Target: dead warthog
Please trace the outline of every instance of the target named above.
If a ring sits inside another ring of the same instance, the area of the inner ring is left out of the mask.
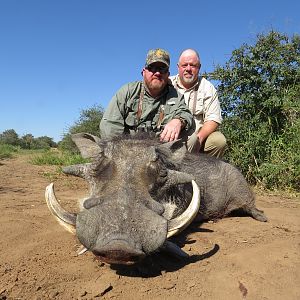
[[[90,190],[89,197],[82,201],[80,213],[70,213],[63,209],[56,199],[52,183],[46,188],[46,200],[50,210],[63,226],[77,235],[85,250],[91,251],[101,260],[109,263],[120,264],[132,264],[138,262],[145,256],[161,249],[166,249],[179,255],[186,255],[178,246],[167,240],[171,236],[178,233],[187,227],[197,215],[205,219],[224,217],[233,210],[242,209],[256,219],[260,221],[267,221],[265,215],[255,207],[254,196],[242,174],[233,166],[223,161],[205,156],[196,156],[188,153],[181,141],[177,141],[163,144],[153,139],[132,137],[122,137],[110,140],[101,140],[93,135],[84,134],[77,134],[72,137],[83,157],[92,159],[90,163],[69,166],[62,169],[65,173],[81,177],[88,181]]]

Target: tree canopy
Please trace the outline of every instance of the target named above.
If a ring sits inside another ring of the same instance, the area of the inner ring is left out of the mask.
[[[78,150],[75,144],[72,142],[71,137],[72,134],[83,132],[92,134],[98,137],[100,133],[99,130],[99,125],[103,115],[103,109],[101,105],[95,105],[89,108],[81,110],[80,115],[77,121],[75,121],[74,125],[70,126],[67,131],[64,135],[62,140],[59,144],[60,149],[74,153],[78,153]]]
[[[239,166],[249,181],[255,184],[259,183],[268,188],[276,188],[288,187],[299,190],[300,174],[300,125],[299,121],[300,109],[300,35],[295,35],[291,37],[271,30],[267,35],[259,34],[254,45],[243,44],[240,48],[233,51],[230,60],[223,66],[218,65],[208,77],[217,81],[218,90],[224,119],[222,130],[228,139],[229,151],[227,151],[227,157],[230,161]]]
[[[52,147],[56,147],[57,145],[53,140],[53,139],[47,136],[38,137],[36,138],[31,134],[26,134],[21,137],[19,137],[19,136],[14,129],[10,129],[3,131],[0,135],[0,144],[4,144],[8,145],[17,146],[24,149],[48,149]]]

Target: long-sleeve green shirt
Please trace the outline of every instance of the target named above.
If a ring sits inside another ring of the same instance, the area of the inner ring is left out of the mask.
[[[160,97],[155,99],[144,89],[144,94],[142,102],[141,116],[138,118],[137,114],[143,82],[139,81],[126,84],[118,90],[111,100],[107,109],[104,114],[100,124],[100,132],[101,138],[110,138],[127,132],[128,133],[138,128],[151,126],[153,131],[160,131],[159,122],[163,127],[171,120],[179,117],[185,120],[187,125],[185,130],[189,129],[194,123],[192,115],[185,103],[183,96],[177,93],[176,89],[169,83]],[[163,118],[161,121],[159,116],[161,111],[163,111]]]

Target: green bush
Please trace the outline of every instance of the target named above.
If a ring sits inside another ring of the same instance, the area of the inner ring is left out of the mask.
[[[19,139],[18,135],[14,129],[10,129],[6,130],[1,133],[0,134],[0,144],[6,144],[16,146],[20,145],[19,144]]]
[[[82,110],[80,113],[79,119],[75,122],[75,124],[69,127],[67,131],[64,135],[62,141],[58,144],[59,149],[63,151],[67,151],[76,154],[80,154],[76,146],[73,142],[71,138],[71,134],[86,132],[84,133],[89,133],[98,137],[100,133],[99,130],[99,125],[103,115],[103,108],[99,105],[95,105],[90,108]]]
[[[11,158],[15,152],[19,151],[19,147],[13,146],[14,145],[4,144],[0,144],[0,160],[3,159],[7,158]]]
[[[256,44],[252,45],[243,44],[240,48],[233,51],[232,56],[224,67],[218,66],[208,78],[218,80],[218,88],[224,119],[221,129],[228,141],[228,150],[225,158],[239,167],[250,183],[257,184],[269,189],[289,189],[299,191],[300,173],[299,167],[300,153],[300,124],[299,120],[300,114],[300,35],[295,35],[291,37],[272,31],[265,35],[258,35]]]

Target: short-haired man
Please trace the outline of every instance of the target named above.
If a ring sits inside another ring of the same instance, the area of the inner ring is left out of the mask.
[[[217,130],[222,121],[220,105],[215,87],[207,80],[199,75],[199,73],[201,66],[199,54],[193,49],[186,49],[181,54],[177,65],[178,67],[178,74],[175,76],[171,76],[170,78],[174,86],[180,94],[184,95],[185,101],[193,115],[196,125],[196,129],[190,130],[187,145],[189,151],[195,153],[204,152],[211,156],[222,157],[226,148],[226,140],[223,134]]]
[[[132,133],[138,131],[151,131],[155,132],[160,136],[160,140],[166,142],[178,139],[182,131],[186,131],[194,124],[193,117],[185,103],[183,96],[179,94],[169,81],[169,74],[170,58],[168,52],[162,49],[155,49],[148,52],[145,66],[142,70],[143,80],[126,84],[118,90],[111,100],[107,109],[104,114],[100,124],[100,132],[101,138],[109,138],[126,133]]]

